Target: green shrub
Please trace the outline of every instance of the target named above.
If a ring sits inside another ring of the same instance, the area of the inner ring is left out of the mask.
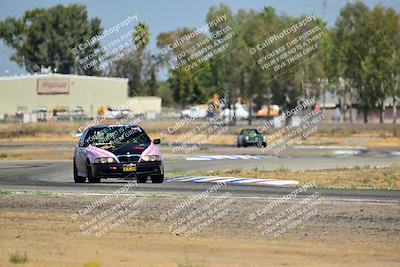
[[[18,250],[17,252],[14,253],[10,255],[9,260],[11,263],[18,264],[22,264],[28,262],[28,259],[27,254],[25,251],[23,255],[19,254]]]

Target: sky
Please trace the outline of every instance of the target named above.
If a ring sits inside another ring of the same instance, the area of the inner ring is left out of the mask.
[[[207,12],[212,5],[216,5],[222,2],[228,5],[235,14],[239,9],[249,9],[260,10],[266,6],[270,6],[274,8],[278,14],[285,14],[293,16],[305,15],[314,13],[325,20],[329,26],[333,26],[340,9],[350,0],[304,0],[300,1],[290,0],[228,0],[224,1],[212,0],[203,0],[199,1],[189,0],[170,0],[166,1],[144,0],[84,0],[80,1],[60,0],[0,0],[0,22],[9,17],[21,17],[25,11],[40,7],[47,8],[58,4],[67,5],[71,3],[79,3],[87,6],[89,18],[96,17],[100,18],[104,29],[110,28],[125,19],[128,15],[137,14],[139,21],[144,21],[149,27],[152,34],[149,47],[152,51],[156,51],[156,38],[159,33],[167,31],[171,31],[184,26],[189,27],[199,27],[204,25]],[[10,76],[26,74],[25,70],[13,62],[8,59],[13,52],[13,49],[6,46],[0,40],[0,76]],[[379,3],[385,6],[390,6],[400,11],[400,0],[366,0],[364,1],[369,7]]]

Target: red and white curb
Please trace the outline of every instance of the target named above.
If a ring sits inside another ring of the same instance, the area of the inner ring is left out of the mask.
[[[183,177],[167,178],[166,181],[169,182],[184,182],[207,183],[222,183],[240,185],[249,185],[270,186],[281,186],[296,185],[300,182],[293,180],[281,180],[271,179],[249,178],[226,177],[210,176],[181,176]]]

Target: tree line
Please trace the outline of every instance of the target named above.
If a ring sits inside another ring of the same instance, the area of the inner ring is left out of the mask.
[[[152,32],[144,22],[138,22],[135,28],[132,44],[136,47],[135,52],[118,59],[104,69],[92,68],[84,69],[78,63],[88,55],[103,47],[98,40],[82,53],[70,53],[71,48],[83,43],[95,34],[100,34],[104,31],[99,18],[88,19],[86,7],[77,3],[66,6],[59,5],[47,9],[39,8],[25,12],[21,18],[10,17],[0,23],[0,37],[6,45],[14,49],[11,59],[30,73],[40,72],[41,66],[50,67],[58,73],[119,77],[129,78],[129,95],[157,95],[162,97],[164,105],[178,105],[182,107],[201,102],[215,94],[232,99],[242,98],[252,109],[267,104],[276,104],[287,109],[296,104],[296,99],[318,97],[328,90],[339,97],[343,119],[353,121],[350,107],[356,107],[364,113],[364,122],[368,122],[368,114],[372,111],[378,111],[382,123],[386,100],[390,97],[394,116],[396,113],[397,99],[400,95],[400,15],[394,8],[377,5],[371,8],[361,2],[348,3],[341,9],[333,27],[328,27],[321,17],[316,19],[315,24],[329,36],[320,41],[324,50],[303,60],[283,73],[278,75],[272,71],[261,71],[255,60],[250,55],[248,49],[256,42],[258,37],[266,36],[285,25],[292,25],[304,18],[278,14],[271,6],[258,11],[241,9],[234,14],[227,5],[222,4],[211,7],[205,17],[205,22],[209,23],[223,15],[229,17],[229,23],[234,29],[237,36],[230,41],[229,51],[199,67],[189,75],[181,69],[171,68],[165,55],[150,50],[148,46]],[[184,27],[172,31],[160,33],[156,38],[158,49],[162,49],[171,42],[191,33],[196,29]],[[201,33],[174,52],[180,52],[219,31],[228,24],[210,26],[209,33]],[[166,80],[160,80],[161,76],[167,76]],[[396,124],[396,115],[392,121]]]

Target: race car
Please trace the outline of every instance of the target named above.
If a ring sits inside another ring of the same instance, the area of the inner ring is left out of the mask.
[[[243,129],[240,133],[237,139],[237,147],[246,147],[250,145],[255,145],[261,147],[266,147],[267,145],[267,141],[266,137],[261,134],[257,129]]]
[[[102,178],[113,178],[136,179],[138,183],[145,183],[150,176],[152,183],[162,183],[164,179],[164,171],[161,153],[156,145],[160,143],[160,139],[151,140],[144,130],[139,125],[105,125],[91,127],[84,131],[74,152],[73,163],[73,174],[75,183],[84,183],[87,177],[89,183],[99,183]]]

